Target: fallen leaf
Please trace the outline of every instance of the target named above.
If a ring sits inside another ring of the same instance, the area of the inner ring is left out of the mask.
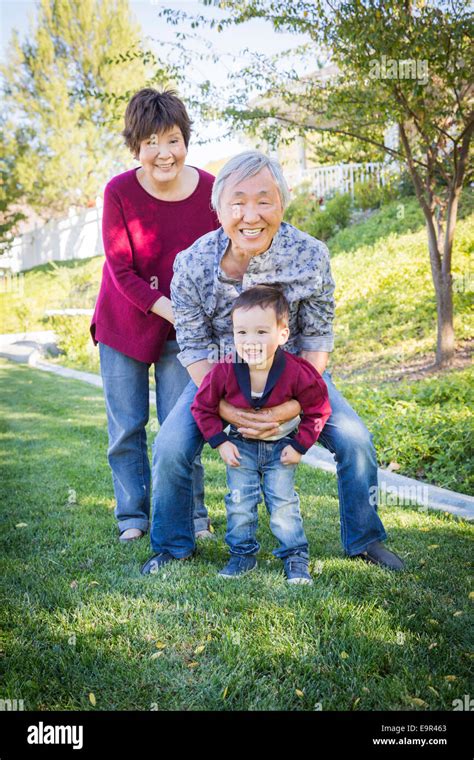
[[[458,611],[460,610],[453,612],[453,616],[458,617],[463,615],[464,614],[463,611]]]
[[[419,561],[419,565],[421,566],[424,566],[426,564],[426,560],[422,559]]]
[[[193,662],[188,663],[187,667],[190,669],[193,669],[199,666],[199,663],[195,661],[191,661]]]
[[[410,702],[415,705],[418,706],[423,707],[427,707],[428,705],[425,701],[419,698],[414,697],[410,697]]]
[[[223,691],[222,695],[222,699],[225,700],[227,696],[228,692],[228,687],[227,685]]]
[[[427,687],[435,694],[435,695],[439,697],[439,693],[434,687],[430,686]]]
[[[365,693],[370,693],[370,692],[369,688],[365,687],[362,687],[362,691]]]
[[[21,522],[15,525],[16,528],[21,528],[26,527],[29,525],[26,523]]]
[[[70,584],[70,588],[75,589],[78,587],[78,582],[75,580],[73,580]]]
[[[394,471],[399,470],[401,469],[401,465],[398,463],[394,461],[393,461],[389,463],[388,468],[389,471]]]
[[[439,545],[437,544],[430,544],[432,545],[428,545],[428,549],[432,550],[435,549],[439,548]]]
[[[348,653],[344,651],[343,650],[340,654],[341,659],[348,659],[349,657]]]
[[[433,649],[433,648],[437,647],[437,642],[432,642],[428,647],[429,650]]]
[[[205,648],[205,645],[200,645],[194,650],[194,654],[197,655],[203,652]]]
[[[162,656],[165,653],[162,651],[158,651],[160,652],[156,652],[151,655],[151,659],[156,659]]]
[[[430,619],[427,621],[433,625],[438,625],[438,621],[435,619]]]
[[[304,698],[304,692],[301,690],[296,688],[295,690],[295,694],[300,698]]]
[[[92,581],[88,584],[91,586],[96,586],[100,585],[99,582],[95,581]]]
[[[96,699],[94,693],[90,692],[92,693],[89,693],[89,699],[90,703],[94,706],[96,705]]]
[[[157,643],[156,641],[155,647],[158,649],[164,649],[166,648],[166,644],[160,641],[158,641]]]
[[[474,591],[471,591],[469,594],[469,599],[474,599]]]
[[[457,676],[453,675],[448,675],[444,677],[446,681],[451,682],[453,682],[457,680]]]
[[[357,697],[354,701],[352,705],[353,710],[356,706],[357,706],[360,701],[360,697]]]

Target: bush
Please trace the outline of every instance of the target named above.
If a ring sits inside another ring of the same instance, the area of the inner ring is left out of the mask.
[[[285,221],[304,231],[308,232],[312,217],[319,211],[319,203],[311,189],[308,183],[304,183],[299,187],[294,199],[290,202],[285,211]]]
[[[359,209],[363,210],[376,209],[401,196],[399,189],[400,180],[399,176],[390,176],[383,185],[378,184],[374,179],[367,182],[358,182],[354,184],[354,206]]]
[[[58,339],[58,347],[60,351],[66,355],[69,367],[73,364],[77,367],[93,372],[99,372],[99,360],[98,351],[92,341],[89,329],[90,323],[90,317],[83,315],[72,316],[62,315],[54,315],[47,318],[48,328],[54,330]]]
[[[350,223],[352,203],[351,196],[347,194],[335,194],[326,204],[324,208],[319,205],[319,201],[311,192],[309,187],[305,187],[304,191],[300,191],[293,201],[288,206],[285,213],[285,220],[318,239],[325,241],[334,235],[339,230],[344,228]]]
[[[362,418],[373,435],[379,466],[386,467],[392,462],[399,464],[403,474],[468,494],[474,494],[474,484],[471,463],[474,456],[472,433],[472,417],[468,406],[472,391],[473,372],[468,369],[413,382],[387,383],[376,385],[370,383],[358,384],[338,382],[345,396]]]

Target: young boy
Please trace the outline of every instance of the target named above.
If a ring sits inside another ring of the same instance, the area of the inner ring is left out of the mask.
[[[227,467],[227,481],[230,492],[225,499],[228,519],[226,539],[231,555],[229,562],[219,573],[223,578],[233,578],[243,575],[256,567],[256,555],[260,547],[256,539],[258,508],[262,488],[270,518],[270,527],[280,546],[272,553],[283,560],[285,574],[289,583],[310,584],[308,543],[304,531],[299,506],[299,498],[294,489],[294,473],[302,455],[315,443],[331,412],[326,385],[319,372],[307,361],[281,349],[289,337],[287,302],[279,286],[258,285],[242,292],[234,303],[231,312],[236,353],[235,361],[216,364],[203,381],[191,406],[192,413],[206,441],[219,452]],[[279,435],[264,441],[244,438],[231,424],[226,432],[218,411],[221,398],[236,406],[257,409],[267,406],[275,406],[293,398],[298,400],[302,409],[302,417],[297,417],[281,426]]]

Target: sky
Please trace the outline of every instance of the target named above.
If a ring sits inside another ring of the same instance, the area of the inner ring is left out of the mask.
[[[236,54],[244,48],[249,48],[258,52],[270,55],[297,45],[306,40],[302,37],[284,33],[277,33],[264,21],[255,19],[240,26],[224,30],[222,33],[202,27],[199,32],[207,40],[223,55],[220,65],[206,65],[204,70],[197,61],[192,73],[194,78],[210,79],[216,84],[224,83],[226,67],[234,67],[229,58],[228,53]],[[172,27],[158,17],[159,8],[166,7],[185,10],[191,13],[217,17],[226,15],[220,10],[204,6],[196,0],[186,0],[162,2],[155,0],[131,0],[130,5],[133,14],[141,26],[144,38],[152,50],[158,39],[171,42],[175,40],[177,27]],[[31,0],[0,0],[1,51],[0,60],[5,61],[6,50],[13,28],[17,29],[22,38],[28,34],[30,16],[34,17],[36,3]],[[233,155],[244,149],[246,144],[238,140],[218,140],[219,130],[212,125],[206,131],[206,136],[214,138],[211,143],[201,146],[191,143],[187,161],[192,165],[205,166],[208,162]]]

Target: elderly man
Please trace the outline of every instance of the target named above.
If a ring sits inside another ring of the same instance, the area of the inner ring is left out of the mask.
[[[164,422],[154,442],[152,544],[154,554],[142,567],[142,574],[154,572],[170,561],[188,559],[194,552],[192,471],[194,459],[202,450],[204,440],[190,411],[190,407],[198,387],[214,363],[234,348],[230,313],[233,302],[241,291],[257,284],[280,283],[290,306],[290,338],[285,349],[306,358],[321,373],[327,385],[332,412],[319,438],[320,443],[336,455],[342,542],[345,553],[393,570],[402,570],[403,561],[383,545],[386,534],[373,499],[377,491],[377,462],[371,436],[361,420],[335,387],[326,368],[329,353],[333,350],[334,283],[331,276],[328,249],[324,244],[282,220],[289,193],[279,164],[257,151],[248,151],[231,159],[220,172],[214,184],[212,202],[223,227],[203,236],[176,257],[171,292],[177,338],[181,351],[177,356],[192,378]],[[245,437],[263,440],[276,432],[280,423],[292,418],[302,410],[295,400],[260,412],[236,409],[222,400],[219,411],[223,419],[235,425]]]

